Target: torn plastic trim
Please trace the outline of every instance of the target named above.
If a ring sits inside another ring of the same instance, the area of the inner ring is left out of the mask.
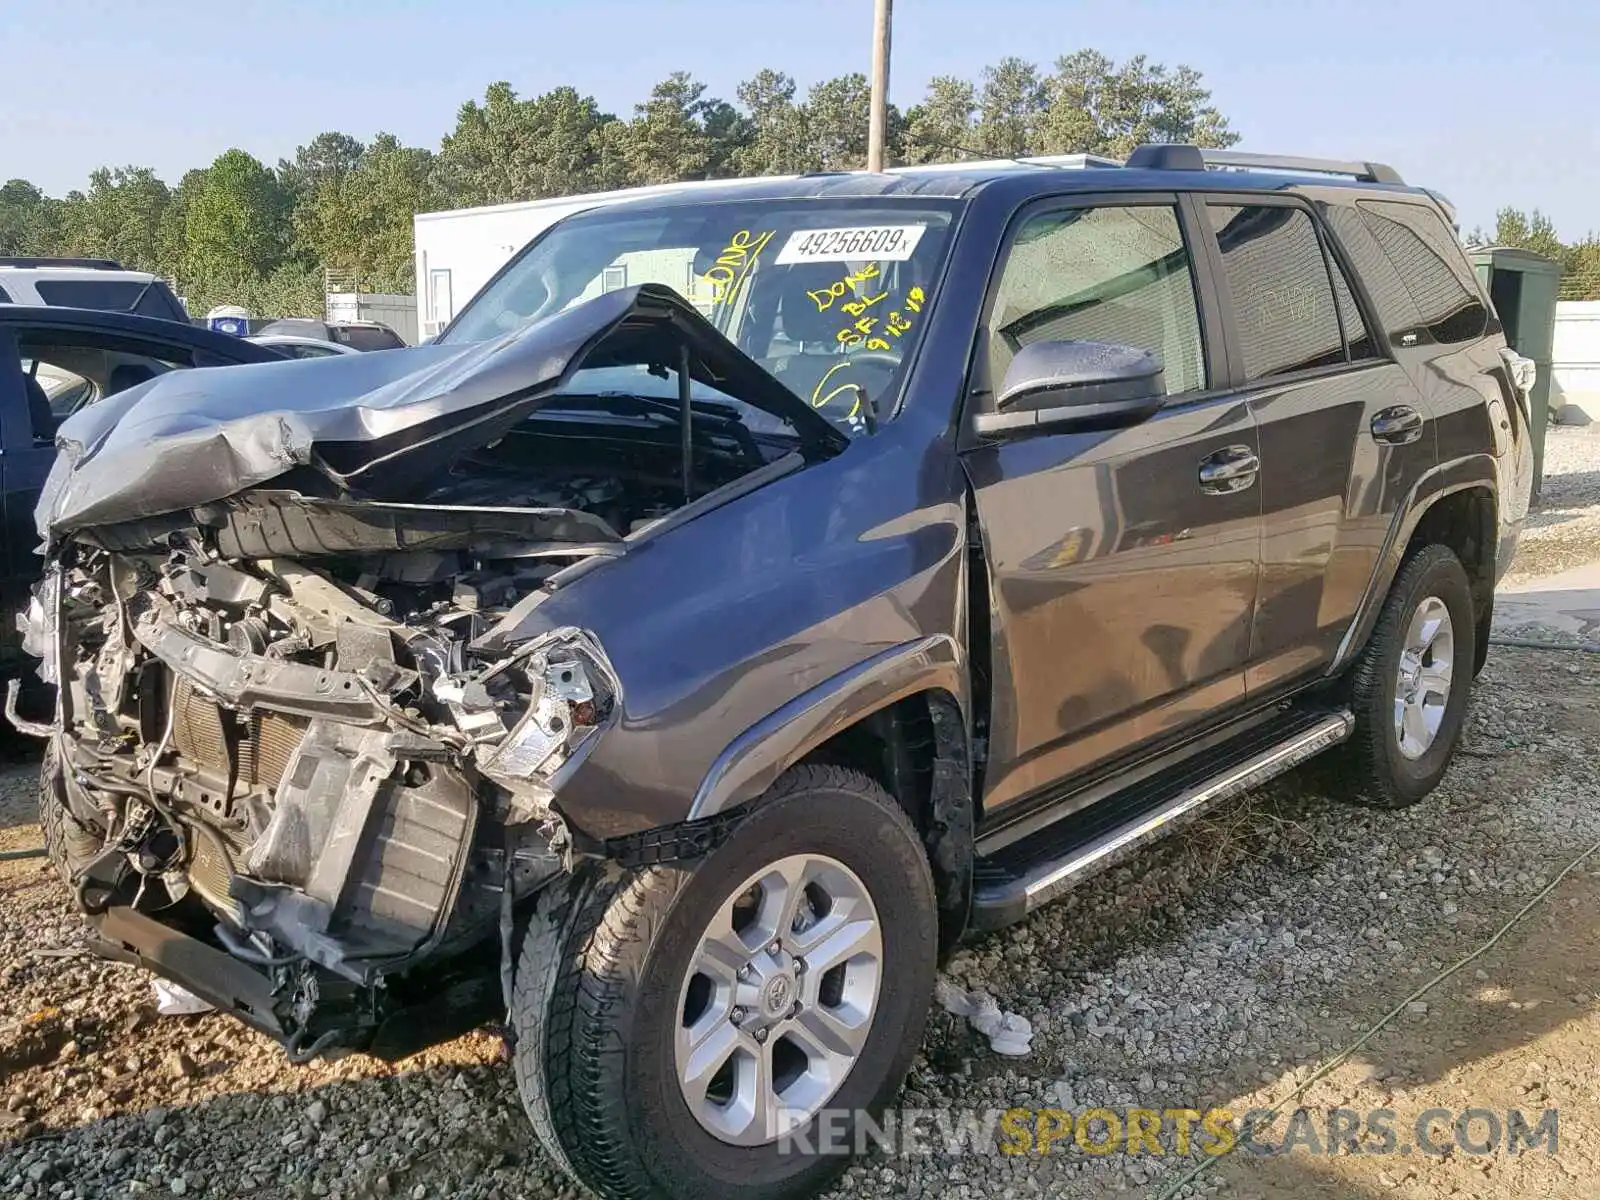
[[[624,540],[603,518],[572,508],[500,508],[412,504],[318,498],[293,491],[257,488],[223,500],[164,516],[95,527],[74,535],[113,552],[134,552],[165,548],[173,534],[195,531],[206,534],[221,558],[252,560],[277,557],[313,559],[362,554],[465,551],[487,558],[591,555],[620,556],[626,548]]]

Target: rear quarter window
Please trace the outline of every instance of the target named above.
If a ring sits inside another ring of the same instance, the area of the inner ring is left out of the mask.
[[[188,323],[189,319],[188,313],[166,283],[161,280],[154,280],[138,300],[133,311],[142,315]]]
[[[1429,206],[1402,202],[1362,200],[1357,205],[1363,223],[1390,262],[1417,307],[1423,327],[1436,343],[1454,343],[1472,340],[1484,334],[1489,314],[1459,244],[1439,213]]]

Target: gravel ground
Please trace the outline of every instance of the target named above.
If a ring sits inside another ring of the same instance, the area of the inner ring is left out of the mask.
[[[1251,1107],[1281,1098],[1433,974],[1473,950],[1600,836],[1600,655],[1500,649],[1476,685],[1463,750],[1441,789],[1406,813],[1371,813],[1338,804],[1339,781],[1295,775],[1238,802],[1014,927],[964,949],[949,967],[956,982],[988,990],[1037,1030],[1029,1057],[1001,1060],[960,1021],[936,1012],[901,1102],[911,1108]],[[220,1016],[155,1017],[145,975],[87,957],[60,883],[36,860],[0,864],[0,1196],[433,1197],[558,1197],[575,1195],[534,1147],[496,1037],[476,1033],[393,1067],[363,1057],[293,1068],[267,1040]],[[1182,1193],[1286,1197],[1600,1195],[1600,934],[1600,855],[1572,874],[1493,950],[1423,999],[1308,1095],[1304,1104],[1396,1109],[1404,1122],[1426,1107],[1560,1108],[1560,1153],[1439,1158],[1236,1154],[1214,1162]],[[1082,1152],[1069,1147],[1046,1156],[873,1155],[850,1169],[835,1198],[1157,1195],[1196,1159]],[[1600,436],[1552,431],[1545,527],[1530,538],[1536,569],[1551,568],[1571,529],[1600,531]],[[0,765],[0,849],[37,843],[32,764]]]
[[[1588,563],[1600,556],[1600,424],[1578,428],[1552,425],[1547,431],[1543,486],[1539,508],[1531,514],[1508,582],[1536,578]]]

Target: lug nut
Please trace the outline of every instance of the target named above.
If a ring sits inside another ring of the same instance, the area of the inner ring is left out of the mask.
[[[767,1040],[768,1032],[765,1028],[760,1028],[755,1031],[753,1036],[758,1043],[763,1043]]]
[[[754,967],[748,963],[741,967],[737,973],[740,980],[747,981],[751,979],[754,974]]]
[[[800,1014],[802,1007],[799,1001],[796,1001],[792,1006],[788,1015],[789,1019],[794,1019]]]
[[[798,958],[794,960],[793,968],[794,972],[797,976],[805,973],[806,965],[803,959]]]
[[[745,1008],[736,1006],[731,1011],[729,1015],[730,1022],[735,1026],[739,1025],[744,1021],[747,1014]]]
[[[781,952],[781,941],[774,939],[767,948],[768,953],[775,956]]]

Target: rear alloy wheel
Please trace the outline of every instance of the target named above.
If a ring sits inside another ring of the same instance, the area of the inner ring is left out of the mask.
[[[1436,596],[1427,595],[1414,610],[1401,647],[1393,693],[1395,735],[1399,753],[1408,760],[1419,760],[1436,741],[1452,694],[1455,633],[1447,605]]]
[[[1363,801],[1376,807],[1401,808],[1417,802],[1436,787],[1453,756],[1463,724],[1476,653],[1474,612],[1467,576],[1457,556],[1447,547],[1433,544],[1415,553],[1403,566],[1391,588],[1374,631],[1350,678],[1350,702],[1357,721],[1354,735],[1338,755],[1329,756],[1328,766],[1346,768],[1328,781],[1342,791],[1355,782]]]
[[[770,788],[722,846],[697,863],[632,870],[595,866],[539,896],[514,983],[515,1069],[524,1104],[543,1145],[564,1169],[604,1198],[788,1200],[813,1195],[846,1167],[857,1122],[891,1102],[922,1039],[938,958],[937,912],[930,870],[918,833],[900,807],[865,775],[832,766],[793,769]]]

